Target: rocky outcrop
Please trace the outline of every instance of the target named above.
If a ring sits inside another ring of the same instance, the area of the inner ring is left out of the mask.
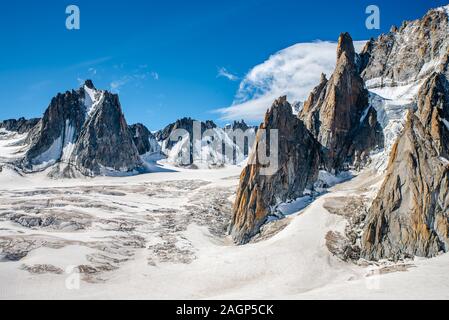
[[[157,141],[155,136],[142,124],[138,123],[133,125],[129,127],[135,145],[140,155],[156,153],[160,152],[161,150],[160,146]]]
[[[34,118],[36,119],[30,119],[28,120],[24,118],[19,118],[21,119],[11,119],[0,122],[0,129],[4,129],[8,131],[20,133],[18,134],[24,134],[30,132],[38,123],[40,119]]]
[[[126,173],[138,172],[143,170],[143,165],[129,129],[122,111],[118,96],[107,92],[103,92],[101,102],[88,119],[84,125],[76,142],[70,161],[86,176],[115,174],[113,172]]]
[[[352,39],[348,33],[344,33],[339,37],[337,52],[337,67],[328,81],[323,74],[319,85],[312,91],[299,116],[318,141],[322,144],[324,153],[326,168],[330,171],[335,170],[339,171],[354,163],[356,157],[363,153],[367,153],[379,145],[382,140],[377,120],[374,116],[372,109],[368,109],[368,94],[363,80],[360,76]],[[370,140],[366,143],[352,144],[356,137],[359,141]],[[363,113],[369,110],[369,118]]]
[[[27,139],[30,146],[22,162],[23,168],[27,171],[40,171],[57,164],[50,174],[57,177],[71,177],[77,174],[92,176],[101,175],[136,172],[143,169],[143,165],[123,114],[121,108],[118,96],[106,91],[97,90],[89,79],[80,89],[68,91],[53,98],[43,117],[30,133]]]
[[[258,132],[255,144],[249,159],[249,164],[242,172],[236,200],[233,209],[233,217],[230,232],[236,242],[242,244],[248,242],[254,235],[258,233],[260,228],[274,211],[276,205],[290,199],[295,199],[302,196],[305,189],[312,187],[318,175],[320,163],[320,145],[310,133],[301,120],[292,114],[292,107],[287,101],[285,96],[274,102]],[[269,131],[273,129],[278,130],[278,169],[269,174],[263,174],[264,165],[259,160],[259,151],[269,149],[270,138],[265,139],[265,133],[262,129]]]
[[[193,165],[195,161],[194,144],[197,143],[201,143],[202,135],[206,130],[217,128],[216,124],[212,121],[201,122],[190,118],[182,118],[167,126],[163,130],[156,132],[155,137],[162,147],[162,152],[170,157],[170,154],[173,148],[177,145],[182,145],[177,149],[188,148],[190,151],[189,159],[185,159],[182,161],[179,159],[171,159],[174,163],[185,165]],[[171,158],[177,158],[177,155],[171,155]],[[180,136],[182,133],[184,137]]]
[[[355,168],[355,169],[360,170],[367,166],[370,161],[370,152],[374,150],[379,150],[384,148],[384,136],[382,127],[378,121],[377,112],[371,105],[363,114],[359,125],[353,135],[353,139],[348,141],[348,147],[347,145],[348,154],[351,158],[351,162]]]
[[[444,8],[430,10],[423,18],[415,21],[404,22],[399,29],[392,29],[390,33],[382,35],[377,40],[371,40],[361,53],[361,74],[369,86],[397,85],[411,83],[429,76],[437,66],[442,64],[448,52],[448,31],[449,27],[448,14],[449,11]]]
[[[246,131],[250,129],[250,127],[248,126],[244,120],[240,120],[242,121],[234,121],[234,123],[229,127],[233,130],[239,130]]]
[[[243,143],[244,144],[240,146],[241,151],[243,152],[242,156],[246,158],[248,157],[254,141],[255,135],[257,133],[258,127],[256,126],[248,126],[244,120],[240,120],[242,121],[235,121],[231,124],[226,125],[225,128],[225,132],[230,135],[230,136],[234,134],[237,135],[241,133],[245,134],[249,134],[252,138],[253,139],[244,139]]]
[[[348,165],[364,166],[368,160],[370,151],[383,147],[383,131],[377,120],[376,110],[368,106],[368,92],[360,75],[352,40],[349,34],[345,33],[340,35],[337,51],[337,65],[335,71],[329,80],[322,74],[320,83],[311,93],[297,118],[292,113],[293,109],[285,98],[278,99],[267,114],[261,129],[279,129],[279,169],[274,175],[264,175],[260,173],[262,166],[253,161],[264,142],[261,132],[257,135],[256,142],[249,164],[242,173],[234,209],[231,233],[237,243],[245,243],[256,234],[269,215],[273,214],[277,204],[302,196],[304,189],[312,186],[316,179],[321,166],[330,171],[341,171]]]
[[[162,151],[167,157],[167,161],[177,166],[182,166],[195,169],[200,167],[207,168],[216,168],[228,164],[238,164],[244,161],[252,144],[248,141],[254,142],[255,130],[249,127],[243,122],[235,122],[234,125],[228,126],[224,129],[220,128],[212,121],[207,121],[203,122],[194,120],[190,118],[183,118],[169,125],[165,128],[155,134],[156,140],[160,143]],[[237,129],[245,129],[248,127],[249,130],[239,130],[237,135],[234,134],[233,127]]]
[[[439,154],[443,157],[449,159],[449,83],[446,77],[440,73],[436,73],[424,82],[418,94],[418,109],[417,114],[425,128],[427,128],[435,144]]]
[[[63,156],[63,148],[74,143],[78,136],[86,119],[86,109],[84,103],[84,87],[74,92],[74,90],[59,94],[53,98],[43,117],[37,126],[33,129],[28,138],[30,147],[25,156],[24,163],[25,167],[31,171],[37,168],[42,169],[54,164],[60,160]]]
[[[184,130],[188,132],[193,137],[194,123],[196,122],[200,124],[202,133],[208,129],[213,129],[217,127],[215,123],[212,121],[201,122],[188,117],[177,120],[176,122],[175,122],[168,125],[163,129],[155,133],[156,139],[161,142],[169,140],[170,137],[175,130]],[[173,146],[176,142],[174,141],[169,145]]]
[[[362,239],[362,257],[371,260],[377,260],[385,258],[396,260],[413,256],[432,257],[449,250],[449,161],[447,157],[447,146],[449,142],[449,128],[448,117],[449,105],[447,79],[441,74],[435,74],[427,80],[420,90],[418,101],[418,109],[416,113],[410,112],[403,132],[396,143],[391,154],[386,178],[381,189],[369,211]]]

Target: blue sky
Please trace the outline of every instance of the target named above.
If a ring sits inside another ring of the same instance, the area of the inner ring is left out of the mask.
[[[118,91],[128,123],[142,122],[154,131],[181,117],[188,116],[203,120],[219,118],[212,110],[232,105],[240,80],[253,67],[263,62],[272,54],[296,43],[313,41],[317,39],[335,41],[341,31],[349,31],[355,40],[369,39],[389,30],[392,24],[400,25],[402,21],[419,18],[430,8],[445,5],[447,1],[410,0],[406,1],[353,1],[245,0],[186,1],[182,0],[149,1],[138,0],[118,1],[94,0],[52,1],[48,0],[32,1],[2,1],[0,15],[0,32],[2,43],[0,54],[0,119],[41,116],[55,93],[79,87],[80,79],[92,78],[98,88]],[[81,11],[81,30],[70,31],[65,28],[65,8],[71,4],[77,4]],[[381,12],[381,30],[367,30],[365,26],[365,8],[371,4],[379,5]],[[224,75],[228,72],[234,76],[219,76]]]

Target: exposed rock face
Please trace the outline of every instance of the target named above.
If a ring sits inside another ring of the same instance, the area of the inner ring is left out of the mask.
[[[362,117],[360,124],[354,132],[352,141],[348,141],[348,148],[347,146],[348,153],[352,158],[352,162],[356,169],[361,169],[369,163],[370,159],[370,151],[377,149],[384,149],[384,138],[383,129],[379,123],[376,110],[372,107],[369,107],[365,114]]]
[[[417,114],[424,126],[424,127],[428,129],[440,155],[445,158],[449,159],[449,84],[447,78],[442,74],[433,74],[428,80],[427,79],[421,88],[418,95],[418,109]]]
[[[86,109],[84,105],[84,87],[76,91],[68,91],[53,98],[43,117],[38,124],[29,135],[28,139],[31,145],[25,157],[24,162],[25,166],[32,170],[35,166],[44,167],[54,164],[63,157],[63,148],[74,142],[77,138],[85,121],[86,115]]]
[[[201,166],[205,168],[216,168],[228,164],[238,164],[245,160],[245,155],[247,155],[255,136],[255,129],[250,128],[243,122],[235,122],[234,125],[226,127],[225,129],[220,128],[212,121],[201,122],[188,118],[183,118],[168,126],[154,135],[160,144],[163,152],[167,157],[167,161],[179,166],[186,166],[190,168],[197,168]],[[237,129],[248,129],[239,131],[238,137],[234,136],[233,126]],[[238,141],[241,133],[246,137],[242,142]]]
[[[224,130],[228,133],[230,132],[227,130],[233,130],[231,131],[237,133],[240,131],[239,130],[244,133],[250,133],[255,139],[255,134],[257,133],[258,127],[255,126],[253,127],[248,126],[244,120],[240,120],[242,121],[236,121],[231,125],[227,126]],[[244,141],[244,145],[240,146],[241,150],[243,153],[243,157],[247,158],[249,156],[250,150],[252,147],[253,141],[254,143],[253,139],[248,139]]]
[[[449,23],[448,20],[448,11],[443,8],[430,10],[422,19],[404,23],[398,30],[394,29],[389,33],[381,36],[376,40],[371,40],[361,54],[362,65],[361,66],[362,76],[367,82],[368,87],[375,85],[395,85],[411,83],[419,79],[424,79],[432,73],[436,65],[441,64],[448,52],[449,47],[448,36]]]
[[[193,133],[194,123],[198,121],[188,117],[177,120],[176,122],[170,124],[163,129],[157,132],[155,136],[158,141],[165,141],[169,139],[173,131],[178,130],[185,130],[193,137]],[[203,122],[199,122],[201,125],[201,133],[208,129],[213,129],[217,127],[213,121],[209,121]],[[170,143],[172,147],[176,143],[175,141]]]
[[[449,142],[449,125],[446,125],[449,106],[447,79],[441,74],[435,74],[427,80],[421,89],[418,100],[418,110],[415,114],[410,112],[403,132],[394,147],[391,155],[386,178],[382,187],[369,212],[362,240],[362,257],[371,260],[386,258],[395,260],[413,256],[430,257],[436,256],[440,252],[447,252],[449,248],[449,161],[447,157],[447,146]]]
[[[239,121],[234,121],[234,123],[232,125],[232,130],[240,130],[245,131],[250,129],[250,127],[246,124],[247,123],[243,120]]]
[[[115,171],[124,173],[143,170],[143,165],[129,129],[122,111],[118,96],[105,91],[102,96],[101,104],[95,109],[90,117],[85,124],[76,142],[73,153],[70,159],[83,174],[88,175],[100,175]]]
[[[140,124],[135,124],[129,127],[135,145],[140,155],[155,153],[162,151],[160,147],[156,140],[156,138],[144,125],[139,123]]]
[[[368,92],[365,88],[364,82],[359,73],[352,39],[348,33],[343,33],[339,39],[337,53],[337,66],[329,81],[323,74],[320,83],[312,92],[299,116],[318,141],[323,144],[326,168],[330,171],[343,169],[346,164],[353,164],[356,152],[360,154],[369,152],[371,148],[376,147],[379,141],[378,137],[381,131],[376,123],[364,123],[361,119],[368,106]],[[366,135],[358,138],[363,140],[372,137],[371,141],[363,145],[351,146],[353,140],[361,134]],[[377,122],[371,113],[367,120]],[[362,147],[362,150],[357,150],[357,147]],[[370,133],[369,128],[375,131]]]
[[[193,147],[195,142],[201,139],[201,135],[207,130],[217,128],[216,124],[212,121],[200,122],[191,118],[182,118],[171,124],[155,134],[156,139],[161,143],[162,147],[162,152],[168,155],[176,144],[180,143],[185,144],[190,144],[190,159],[189,164],[193,164],[195,155],[194,154],[194,149]],[[173,136],[175,131],[185,131],[186,136],[188,133],[188,141],[186,140],[180,141],[173,138],[182,138]],[[199,124],[198,129],[199,129],[195,137],[194,131],[195,129],[194,127],[195,123]]]
[[[112,173],[112,171],[129,172],[142,169],[142,163],[122,112],[118,96],[105,91],[97,90],[91,81],[86,81],[83,87],[77,90],[68,91],[53,98],[43,117],[30,133],[27,139],[30,146],[22,162],[24,168],[28,171],[43,170],[55,164],[59,164],[50,175],[68,177],[73,176],[75,172],[88,176]]]
[[[343,170],[347,164],[361,166],[368,161],[369,152],[376,148],[383,148],[383,131],[377,120],[376,110],[368,106],[368,92],[360,75],[352,40],[349,34],[345,33],[340,36],[337,51],[337,66],[329,81],[323,73],[319,85],[314,89],[305,103],[298,118],[292,115],[292,108],[285,98],[278,99],[267,114],[261,129],[279,129],[279,169],[273,176],[260,174],[261,165],[251,164],[244,169],[240,179],[240,184],[234,209],[234,214],[231,230],[234,239],[239,243],[244,243],[257,233],[262,225],[278,203],[301,197],[305,188],[309,187],[316,181],[319,169],[322,164],[328,170]],[[252,156],[254,158],[264,139],[258,134]]]
[[[0,122],[0,129],[4,129],[8,131],[16,132],[20,134],[23,134],[28,132],[35,127],[38,123],[40,119],[30,119],[28,120],[24,118],[19,118],[21,119],[11,119]]]
[[[287,101],[285,96],[274,102],[258,132],[255,145],[250,156],[249,164],[243,171],[240,178],[240,184],[233,210],[233,217],[231,227],[231,234],[237,243],[243,244],[249,241],[251,237],[258,233],[261,226],[272,212],[275,205],[286,200],[301,197],[306,188],[311,188],[318,175],[320,163],[320,146],[304,125],[302,121],[293,115],[291,106]],[[278,170],[272,175],[260,174],[263,167],[258,160],[259,149],[270,148],[265,145],[269,139],[264,139],[263,133],[260,129],[270,130],[275,129],[279,130]]]

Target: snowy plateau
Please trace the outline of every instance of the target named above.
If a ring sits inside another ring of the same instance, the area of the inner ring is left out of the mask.
[[[344,206],[351,207],[372,198],[382,182],[382,175],[367,171],[350,180],[337,185],[305,207],[283,219],[268,224],[253,242],[244,246],[235,246],[226,231],[231,217],[231,206],[242,167],[231,166],[218,170],[185,170],[161,163],[162,172],[128,177],[100,177],[93,179],[54,180],[47,177],[44,172],[22,176],[5,166],[0,174],[0,269],[0,299],[270,299],[393,299],[414,298],[437,299],[449,298],[448,254],[430,260],[422,259],[398,263],[381,262],[376,264],[356,265],[343,262],[330,253],[326,245],[326,235],[330,232],[343,231],[347,222],[345,217],[335,213]],[[14,147],[5,146],[5,140],[0,140],[1,153],[14,152]],[[73,277],[79,282],[72,286],[70,282]]]

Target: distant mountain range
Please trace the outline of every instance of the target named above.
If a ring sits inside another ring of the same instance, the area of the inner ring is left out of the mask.
[[[181,119],[154,134],[142,124],[128,125],[122,111],[118,95],[98,89],[88,79],[81,88],[55,95],[41,119],[26,120],[22,118],[18,120],[7,120],[0,123],[0,128],[20,134],[26,134],[26,138],[19,142],[25,155],[12,163],[26,174],[50,169],[48,175],[55,178],[67,178],[80,176],[119,175],[129,175],[149,172],[147,161],[150,155],[159,154],[172,164],[194,168],[201,165],[214,167],[229,164],[235,164],[244,161],[249,152],[250,146],[243,147],[237,145],[228,133],[236,128],[255,131],[255,128],[249,128],[244,121],[235,123],[228,128],[219,128],[213,121],[200,122],[187,118]],[[201,136],[177,140],[172,139],[172,135],[175,130],[183,130],[191,135],[195,122],[201,126],[201,134],[208,129],[213,130],[214,135],[224,143],[229,150],[233,150],[230,156],[220,150],[216,151]],[[189,160],[185,163],[181,162],[181,153],[187,145],[191,146]]]

